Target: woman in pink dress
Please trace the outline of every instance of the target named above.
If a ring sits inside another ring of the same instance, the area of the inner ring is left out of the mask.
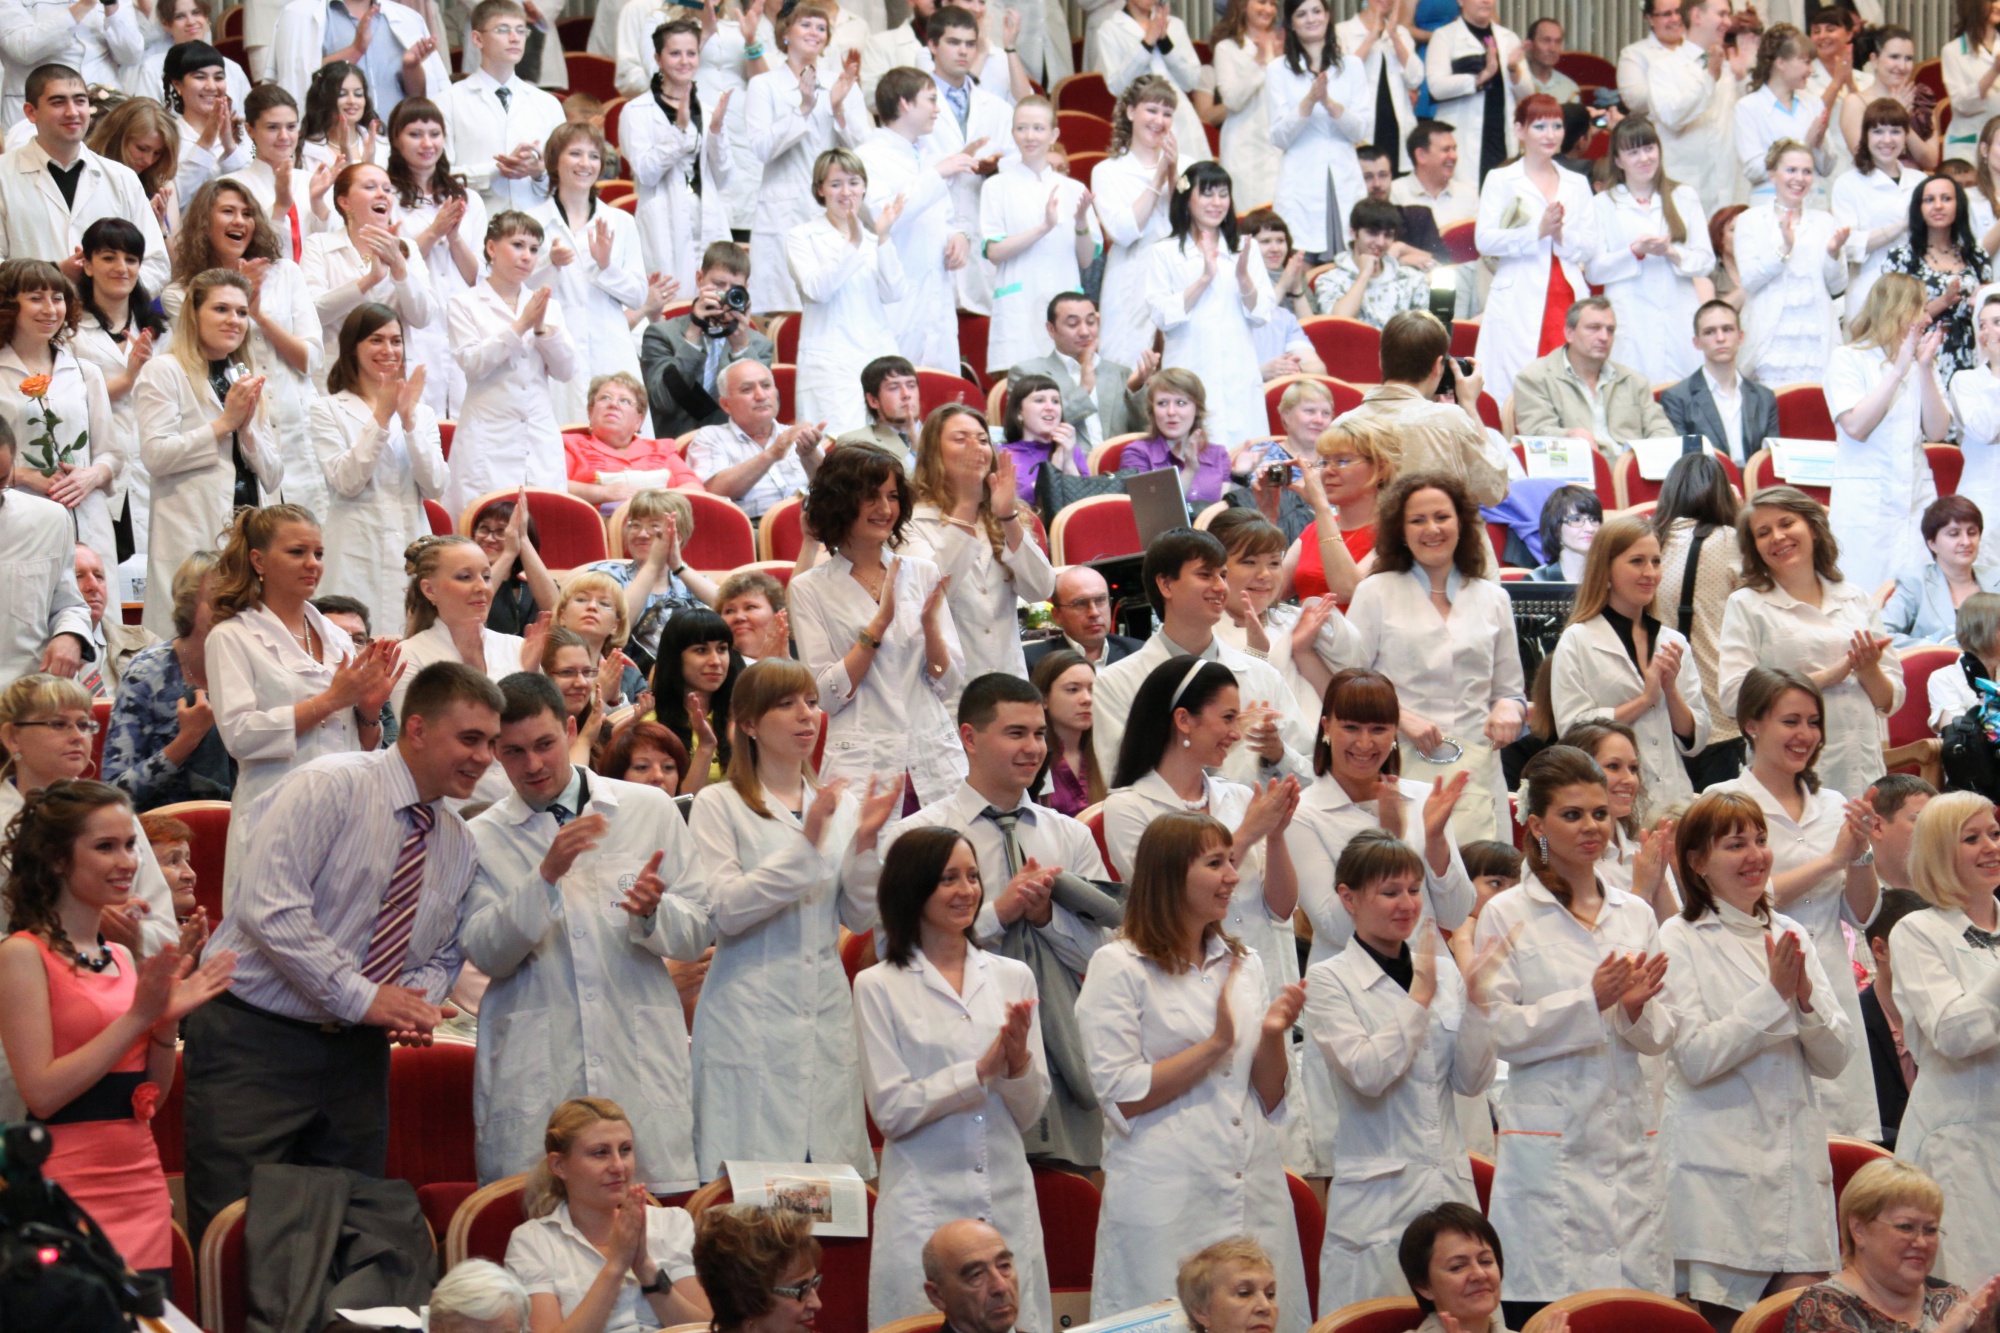
[[[0,947],[0,1042],[29,1115],[48,1126],[53,1146],[43,1172],[93,1218],[131,1269],[164,1274],[171,1268],[171,1201],[148,1121],[174,1074],[178,1020],[228,987],[236,956],[223,950],[200,964],[171,944],[138,964],[122,945],[106,943],[97,930],[101,912],[127,902],[138,865],[138,823],[124,792],[101,782],[66,779],[29,794],[7,847],[12,867],[5,887],[12,933]]]

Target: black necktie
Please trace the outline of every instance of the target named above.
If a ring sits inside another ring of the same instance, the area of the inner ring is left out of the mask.
[[[504,112],[510,110],[512,93],[509,88],[501,86],[495,88],[495,95],[499,101]]]
[[[2000,946],[2000,933],[1989,933],[1975,926],[1968,925],[1964,932],[1964,940],[1973,947],[1992,950]]]
[[[575,817],[573,813],[564,805],[557,803],[548,808],[548,812],[553,816],[558,824],[559,828]]]

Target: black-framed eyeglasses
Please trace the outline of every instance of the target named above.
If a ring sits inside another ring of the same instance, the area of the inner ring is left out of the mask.
[[[824,1279],[824,1274],[816,1273],[811,1277],[799,1283],[773,1286],[770,1290],[772,1294],[801,1302],[807,1294],[819,1290]]]

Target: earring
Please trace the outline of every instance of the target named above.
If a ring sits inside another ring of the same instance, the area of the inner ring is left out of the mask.
[[[1191,737],[1183,736],[1181,743],[1183,748],[1191,748]]]
[[[1548,860],[1548,845],[1545,835],[1537,837],[1539,853],[1541,860],[1546,864]]]

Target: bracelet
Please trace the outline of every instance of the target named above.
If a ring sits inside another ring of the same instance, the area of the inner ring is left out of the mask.
[[[1002,525],[1019,520],[1019,512],[1018,507],[1009,510],[1005,515],[994,515]]]
[[[765,52],[762,42],[755,42],[744,45],[743,58],[747,61],[752,61],[764,58]]]
[[[149,1033],[149,1039],[152,1045],[165,1049],[171,1050],[176,1048],[178,1041],[177,1037],[166,1041],[162,1041],[156,1037],[152,1037]]]
[[[1005,54],[1012,55],[1017,54],[1017,48],[1003,48],[1003,53]]]
[[[872,650],[880,649],[882,643],[865,628],[857,632],[857,644]]]
[[[688,567],[684,561],[673,567],[670,571],[671,575],[676,578],[680,578],[686,571]]]

